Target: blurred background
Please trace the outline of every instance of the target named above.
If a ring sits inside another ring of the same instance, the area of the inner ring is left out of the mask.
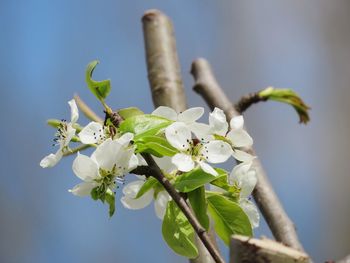
[[[55,1],[1,0],[0,5],[0,79],[1,83],[0,114],[1,118],[0,249],[0,262],[92,262],[188,262],[183,258],[175,255],[161,239],[161,221],[157,219],[151,206],[141,211],[126,211],[118,201],[116,214],[112,219],[108,218],[107,207],[88,198],[77,198],[66,191],[80,181],[71,170],[72,158],[65,159],[52,169],[41,169],[38,164],[42,157],[57,150],[51,146],[55,131],[45,124],[47,118],[69,118],[68,102],[76,91],[99,113],[102,108],[87,89],[84,80],[85,67],[91,61],[98,58],[101,62],[95,73],[95,79],[111,78],[113,87],[108,103],[118,108],[136,106],[149,113],[153,108],[148,83],[145,64],[142,29],[140,19],[144,11],[151,8],[161,9],[173,20],[185,86],[190,106],[206,105],[201,98],[191,91],[193,81],[189,71],[192,60],[198,57],[206,57],[211,63],[219,82],[233,101],[239,100],[240,96],[269,86],[294,88],[312,108],[310,125],[298,125],[298,118],[291,107],[272,102],[252,106],[245,115],[247,125],[254,140],[257,152],[286,210],[295,223],[303,245],[316,262],[341,258],[350,252],[350,178],[349,174],[350,124],[350,2],[345,0],[276,1],[211,1],[207,0],[185,1]],[[263,221],[255,232],[256,236],[272,236]],[[86,124],[87,120],[81,117],[79,123]],[[228,257],[228,251],[224,248],[223,253]]]

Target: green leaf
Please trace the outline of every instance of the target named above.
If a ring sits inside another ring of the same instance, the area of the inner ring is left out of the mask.
[[[110,92],[111,88],[110,80],[108,80],[96,81],[92,79],[92,74],[99,61],[96,60],[89,63],[86,70],[86,82],[91,92],[101,101],[102,101],[107,97]]]
[[[130,117],[139,115],[143,115],[145,113],[139,109],[135,107],[128,107],[130,108],[126,108],[118,110],[118,114],[124,119],[130,118]]]
[[[186,193],[194,190],[216,179],[222,175],[215,176],[205,172],[202,169],[198,168],[183,174],[177,177],[174,186],[178,191]],[[215,170],[219,172],[219,169],[215,169]]]
[[[163,137],[157,136],[142,136],[135,142],[137,146],[137,152],[147,152],[157,156],[171,156],[176,155],[177,151],[174,147],[169,144],[167,140]]]
[[[297,93],[290,89],[278,89],[271,87],[269,87],[259,92],[258,94],[262,99],[267,100],[272,100],[288,104],[290,105],[296,110],[299,117],[300,123],[304,123],[305,124],[310,121],[309,113],[310,107],[304,103],[304,102],[301,98]]]
[[[125,120],[121,123],[118,130],[124,133],[129,132],[136,134],[135,135],[134,141],[136,141],[142,137],[147,136],[156,135],[159,131],[168,126],[173,122],[169,120],[158,116],[146,114],[142,115],[139,115],[133,116]]]
[[[105,194],[105,201],[109,206],[109,216],[112,217],[115,211],[115,196],[114,192],[113,192],[109,189],[108,189]]]
[[[229,245],[231,235],[238,234],[248,236],[252,236],[252,230],[251,225],[249,219],[240,206],[236,203],[231,201],[220,195],[211,195],[207,197],[208,205],[208,210],[214,222],[214,228],[219,237],[224,241],[226,245]]]
[[[195,245],[194,240],[195,233],[192,227],[185,216],[177,206],[174,201],[168,202],[166,212],[163,220],[162,229],[163,238],[171,249],[176,253],[183,256],[190,258],[196,258],[198,255],[198,251]]]
[[[202,186],[192,191],[187,193],[188,198],[190,202],[192,208],[198,220],[203,227],[207,230],[209,229],[209,218],[207,214],[207,205],[205,197],[205,190],[204,186]]]
[[[137,199],[144,195],[147,192],[153,188],[158,184],[160,183],[153,177],[149,177],[142,186],[136,196],[135,199]]]

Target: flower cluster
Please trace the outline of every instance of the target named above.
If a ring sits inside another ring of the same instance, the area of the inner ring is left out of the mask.
[[[90,196],[95,200],[100,200],[109,205],[109,212],[111,217],[115,210],[115,195],[118,188],[123,185],[121,201],[123,207],[134,210],[144,208],[154,200],[155,213],[165,224],[169,224],[169,220],[179,220],[179,217],[172,217],[172,213],[177,213],[172,204],[172,198],[159,182],[150,175],[136,175],[135,180],[125,184],[125,176],[133,173],[137,167],[148,167],[141,154],[145,153],[151,154],[164,175],[171,183],[177,191],[185,194],[200,222],[206,227],[210,214],[218,228],[226,220],[221,219],[216,221],[218,217],[224,217],[228,211],[219,211],[225,208],[245,224],[246,230],[242,227],[237,230],[234,225],[228,227],[227,233],[223,234],[219,230],[217,234],[225,240],[225,235],[236,233],[251,234],[251,229],[257,227],[259,223],[259,215],[255,205],[249,198],[257,182],[256,173],[253,167],[254,156],[245,151],[253,144],[253,140],[244,129],[244,121],[242,116],[234,117],[227,123],[225,113],[217,107],[209,115],[208,124],[198,122],[204,113],[204,109],[200,107],[192,108],[178,114],[172,108],[161,106],[150,114],[146,114],[135,108],[124,109],[119,111],[122,120],[117,127],[107,117],[104,123],[92,121],[83,127],[76,123],[79,115],[75,100],[68,101],[71,108],[71,122],[59,121],[56,125],[58,129],[55,141],[59,147],[58,151],[43,158],[39,164],[44,168],[55,166],[64,155],[77,153],[72,165],[73,173],[83,181],[68,191],[77,196]],[[231,157],[239,163],[229,172],[215,166],[227,162]],[[82,154],[79,150],[89,147],[95,148],[90,156]],[[87,147],[70,148],[70,141],[78,142]],[[197,205],[203,205],[202,209],[196,210]]]

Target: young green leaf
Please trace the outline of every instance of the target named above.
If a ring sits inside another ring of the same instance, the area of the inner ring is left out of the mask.
[[[124,119],[125,119],[135,116],[139,115],[143,115],[145,113],[143,112],[139,109],[135,107],[129,107],[127,108],[126,108],[118,110],[118,114]]]
[[[105,197],[105,201],[109,206],[109,216],[112,217],[115,211],[115,195],[112,191],[108,189],[106,192]]]
[[[153,115],[145,114],[143,115],[139,115],[133,116],[125,120],[121,123],[118,130],[124,133],[129,132],[136,134],[135,135],[134,141],[136,141],[142,137],[147,136],[154,135],[158,133],[158,132],[172,123],[170,120],[160,117]]]
[[[111,88],[110,80],[108,80],[96,81],[92,79],[92,74],[99,61],[96,60],[89,63],[86,70],[86,82],[91,92],[101,101],[102,101],[107,97],[110,92]]]
[[[176,155],[177,151],[174,147],[169,144],[167,140],[163,137],[157,136],[141,136],[135,141],[137,148],[137,152],[147,152],[157,156],[171,156]]]
[[[144,195],[144,194],[150,190],[156,186],[154,185],[156,185],[160,183],[153,177],[149,177],[142,186],[136,196],[135,199],[137,199]]]
[[[224,241],[226,245],[229,245],[231,235],[238,234],[248,236],[252,236],[252,228],[249,219],[240,206],[236,203],[231,201],[220,195],[211,195],[207,197],[208,205],[208,210],[214,222],[214,228],[219,237]]]
[[[297,112],[299,116],[300,123],[302,123],[306,124],[310,119],[308,111],[310,110],[310,107],[304,103],[304,102],[301,98],[297,93],[290,89],[279,89],[271,87],[269,87],[259,92],[258,94],[262,99],[267,100],[272,100],[288,104],[292,106]]]
[[[195,235],[194,231],[192,227],[185,216],[177,206],[174,201],[169,201],[167,207],[166,212],[163,220],[162,229],[163,238],[171,249],[176,253],[183,256],[190,258],[196,258],[198,255],[198,251],[195,245],[194,240]]]
[[[222,169],[214,169],[219,173],[218,177],[205,172],[202,169],[198,168],[183,174],[177,177],[174,185],[175,187],[178,191],[186,193],[194,190],[216,179],[221,176],[219,172]]]
[[[209,229],[209,218],[207,214],[207,203],[205,197],[205,190],[204,186],[202,186],[192,191],[187,193],[188,198],[192,208],[198,220],[203,227],[207,230]]]

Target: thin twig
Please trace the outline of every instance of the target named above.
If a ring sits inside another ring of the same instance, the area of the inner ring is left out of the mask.
[[[253,92],[255,93],[251,93],[242,97],[241,98],[235,105],[234,103],[234,107],[237,112],[241,114],[247,110],[251,105],[262,101],[266,101],[267,99],[268,98],[263,98],[259,96],[259,92]]]
[[[158,166],[150,154],[143,153],[142,155],[151,170],[150,174],[160,182],[184,214],[192,226],[194,230],[209,252],[215,261],[219,263],[225,263],[224,259],[221,256],[219,252],[213,243],[209,235],[201,225],[195,216],[184,198],[177,192],[173,186],[169,181],[163,174]]]
[[[158,10],[147,10],[142,18],[146,55],[146,59],[148,75],[153,101],[155,107],[162,106],[167,106],[172,108],[179,112],[186,110],[187,104],[181,76],[181,71],[178,57],[176,49],[176,43],[172,24],[169,18],[164,14]],[[199,256],[195,259],[191,259],[190,262],[195,263],[212,263],[213,261],[210,255],[197,236],[196,240]],[[208,230],[212,238],[212,243],[216,246],[215,234],[212,227]]]
[[[100,122],[98,123],[103,123],[103,120],[87,105],[77,94],[73,96],[79,108],[87,118],[93,121]]]
[[[63,156],[68,156],[84,150],[94,146],[94,145],[87,144],[84,144],[80,145],[75,148],[69,150],[65,152],[64,152]]]
[[[253,196],[256,202],[268,224],[275,238],[286,245],[301,251],[305,251],[299,241],[293,222],[290,220],[271,185],[262,165],[258,159],[253,163],[257,173],[258,181],[254,191]],[[234,108],[230,101],[217,82],[211,70],[209,63],[204,59],[197,59],[192,64],[191,72],[195,80],[194,90],[202,96],[211,109],[218,107],[224,111],[228,120],[239,114]],[[248,150],[253,154],[255,153],[252,147]]]

